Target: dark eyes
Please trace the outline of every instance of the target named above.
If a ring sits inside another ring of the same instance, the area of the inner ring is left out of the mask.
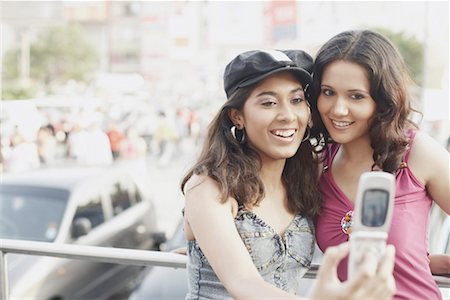
[[[335,93],[334,91],[330,89],[325,88],[323,89],[322,89],[321,93],[326,96],[330,97],[335,95]],[[365,95],[364,95],[360,93],[354,93],[349,96],[352,99],[356,100],[360,100],[365,98]]]
[[[360,94],[353,94],[351,97],[352,99],[359,100],[364,98],[364,95]]]
[[[262,102],[263,107],[264,106],[269,107],[276,105],[278,103],[274,100],[266,100]],[[289,101],[293,104],[299,104],[305,101],[305,99],[301,97],[296,97],[290,100],[292,101]]]
[[[291,100],[291,102],[295,104],[301,103],[301,102],[305,101],[305,99],[301,97],[297,97]]]
[[[331,96],[335,93],[331,90],[329,89],[322,89],[322,94],[324,94],[326,96]]]
[[[267,100],[263,102],[262,101],[262,105],[268,107],[274,106],[276,103],[275,101],[271,100]]]

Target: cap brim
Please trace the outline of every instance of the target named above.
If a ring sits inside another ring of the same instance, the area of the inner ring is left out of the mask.
[[[277,73],[284,72],[292,72],[299,80],[304,86],[304,87],[312,82],[312,78],[310,74],[305,70],[301,68],[295,67],[285,67],[283,68],[279,68],[263,74],[257,77],[252,78],[239,84],[236,88],[244,87],[252,85],[259,82],[268,77]]]

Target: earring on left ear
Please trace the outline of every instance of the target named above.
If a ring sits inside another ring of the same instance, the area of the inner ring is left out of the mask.
[[[233,137],[238,143],[242,144],[244,143],[246,139],[245,131],[244,127],[243,129],[237,129],[237,126],[235,125],[231,127],[230,130]]]

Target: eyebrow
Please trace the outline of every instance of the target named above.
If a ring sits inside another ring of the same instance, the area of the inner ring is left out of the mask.
[[[262,92],[261,92],[256,95],[257,97],[265,95],[276,96],[277,94],[276,92],[270,91],[264,91]],[[289,92],[292,94],[300,91],[303,92],[304,92],[303,88],[299,87],[299,88],[294,89]]]
[[[351,92],[361,92],[365,93],[370,94],[370,92],[365,90],[359,89],[351,89],[346,91]],[[321,84],[321,88],[325,87],[333,89],[335,89],[331,86],[327,85],[323,84],[322,86]]]
[[[352,92],[361,92],[369,94],[370,92],[365,90],[359,89],[352,89],[347,91]]]

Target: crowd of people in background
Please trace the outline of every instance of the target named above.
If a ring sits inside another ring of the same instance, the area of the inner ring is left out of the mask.
[[[41,167],[53,166],[66,163],[72,163],[88,165],[111,164],[116,161],[144,159],[150,157],[156,158],[160,167],[166,166],[181,152],[196,150],[203,137],[201,129],[208,120],[209,115],[199,115],[197,110],[186,108],[179,108],[173,113],[159,112],[153,117],[154,121],[153,130],[140,131],[133,124],[97,115],[89,121],[76,121],[72,122],[62,119],[56,122],[49,122],[43,125],[38,129],[34,140],[27,140],[17,125],[10,136],[0,136],[0,172],[19,172]],[[447,150],[450,151],[450,136],[446,143]]]
[[[60,108],[38,108],[43,120],[40,128],[36,128],[35,133],[31,136],[22,132],[22,128],[14,124],[14,120],[1,120],[3,128],[0,132],[0,172],[19,172],[27,170],[64,164],[79,164],[88,165],[111,164],[118,161],[143,160],[150,158],[155,159],[158,167],[168,166],[174,158],[179,158],[181,153],[197,151],[205,135],[207,125],[215,111],[214,107],[204,108],[194,108],[183,106],[168,108],[157,108],[149,104],[150,111],[131,111],[121,110],[119,114],[113,112],[112,108],[97,108],[93,111],[81,109],[74,111],[66,111]],[[450,151],[450,135],[444,146]],[[6,127],[12,128],[7,132]],[[429,134],[434,137],[433,132]]]
[[[0,167],[2,172],[19,172],[41,167],[45,167],[71,163],[87,165],[108,165],[116,161],[145,159],[149,157],[155,158],[160,166],[167,166],[181,152],[195,149],[201,138],[201,122],[208,122],[200,118],[197,110],[185,107],[172,110],[161,110],[150,116],[145,116],[150,122],[141,122],[137,116],[132,117],[124,115],[119,118],[111,118],[107,112],[96,111],[87,115],[79,112],[70,118],[61,112],[57,112],[58,118],[49,118],[43,110],[44,123],[37,131],[34,139],[26,138],[19,126],[15,126],[10,135],[1,135]],[[145,123],[145,130],[138,124]],[[204,119],[209,118],[205,114]]]

